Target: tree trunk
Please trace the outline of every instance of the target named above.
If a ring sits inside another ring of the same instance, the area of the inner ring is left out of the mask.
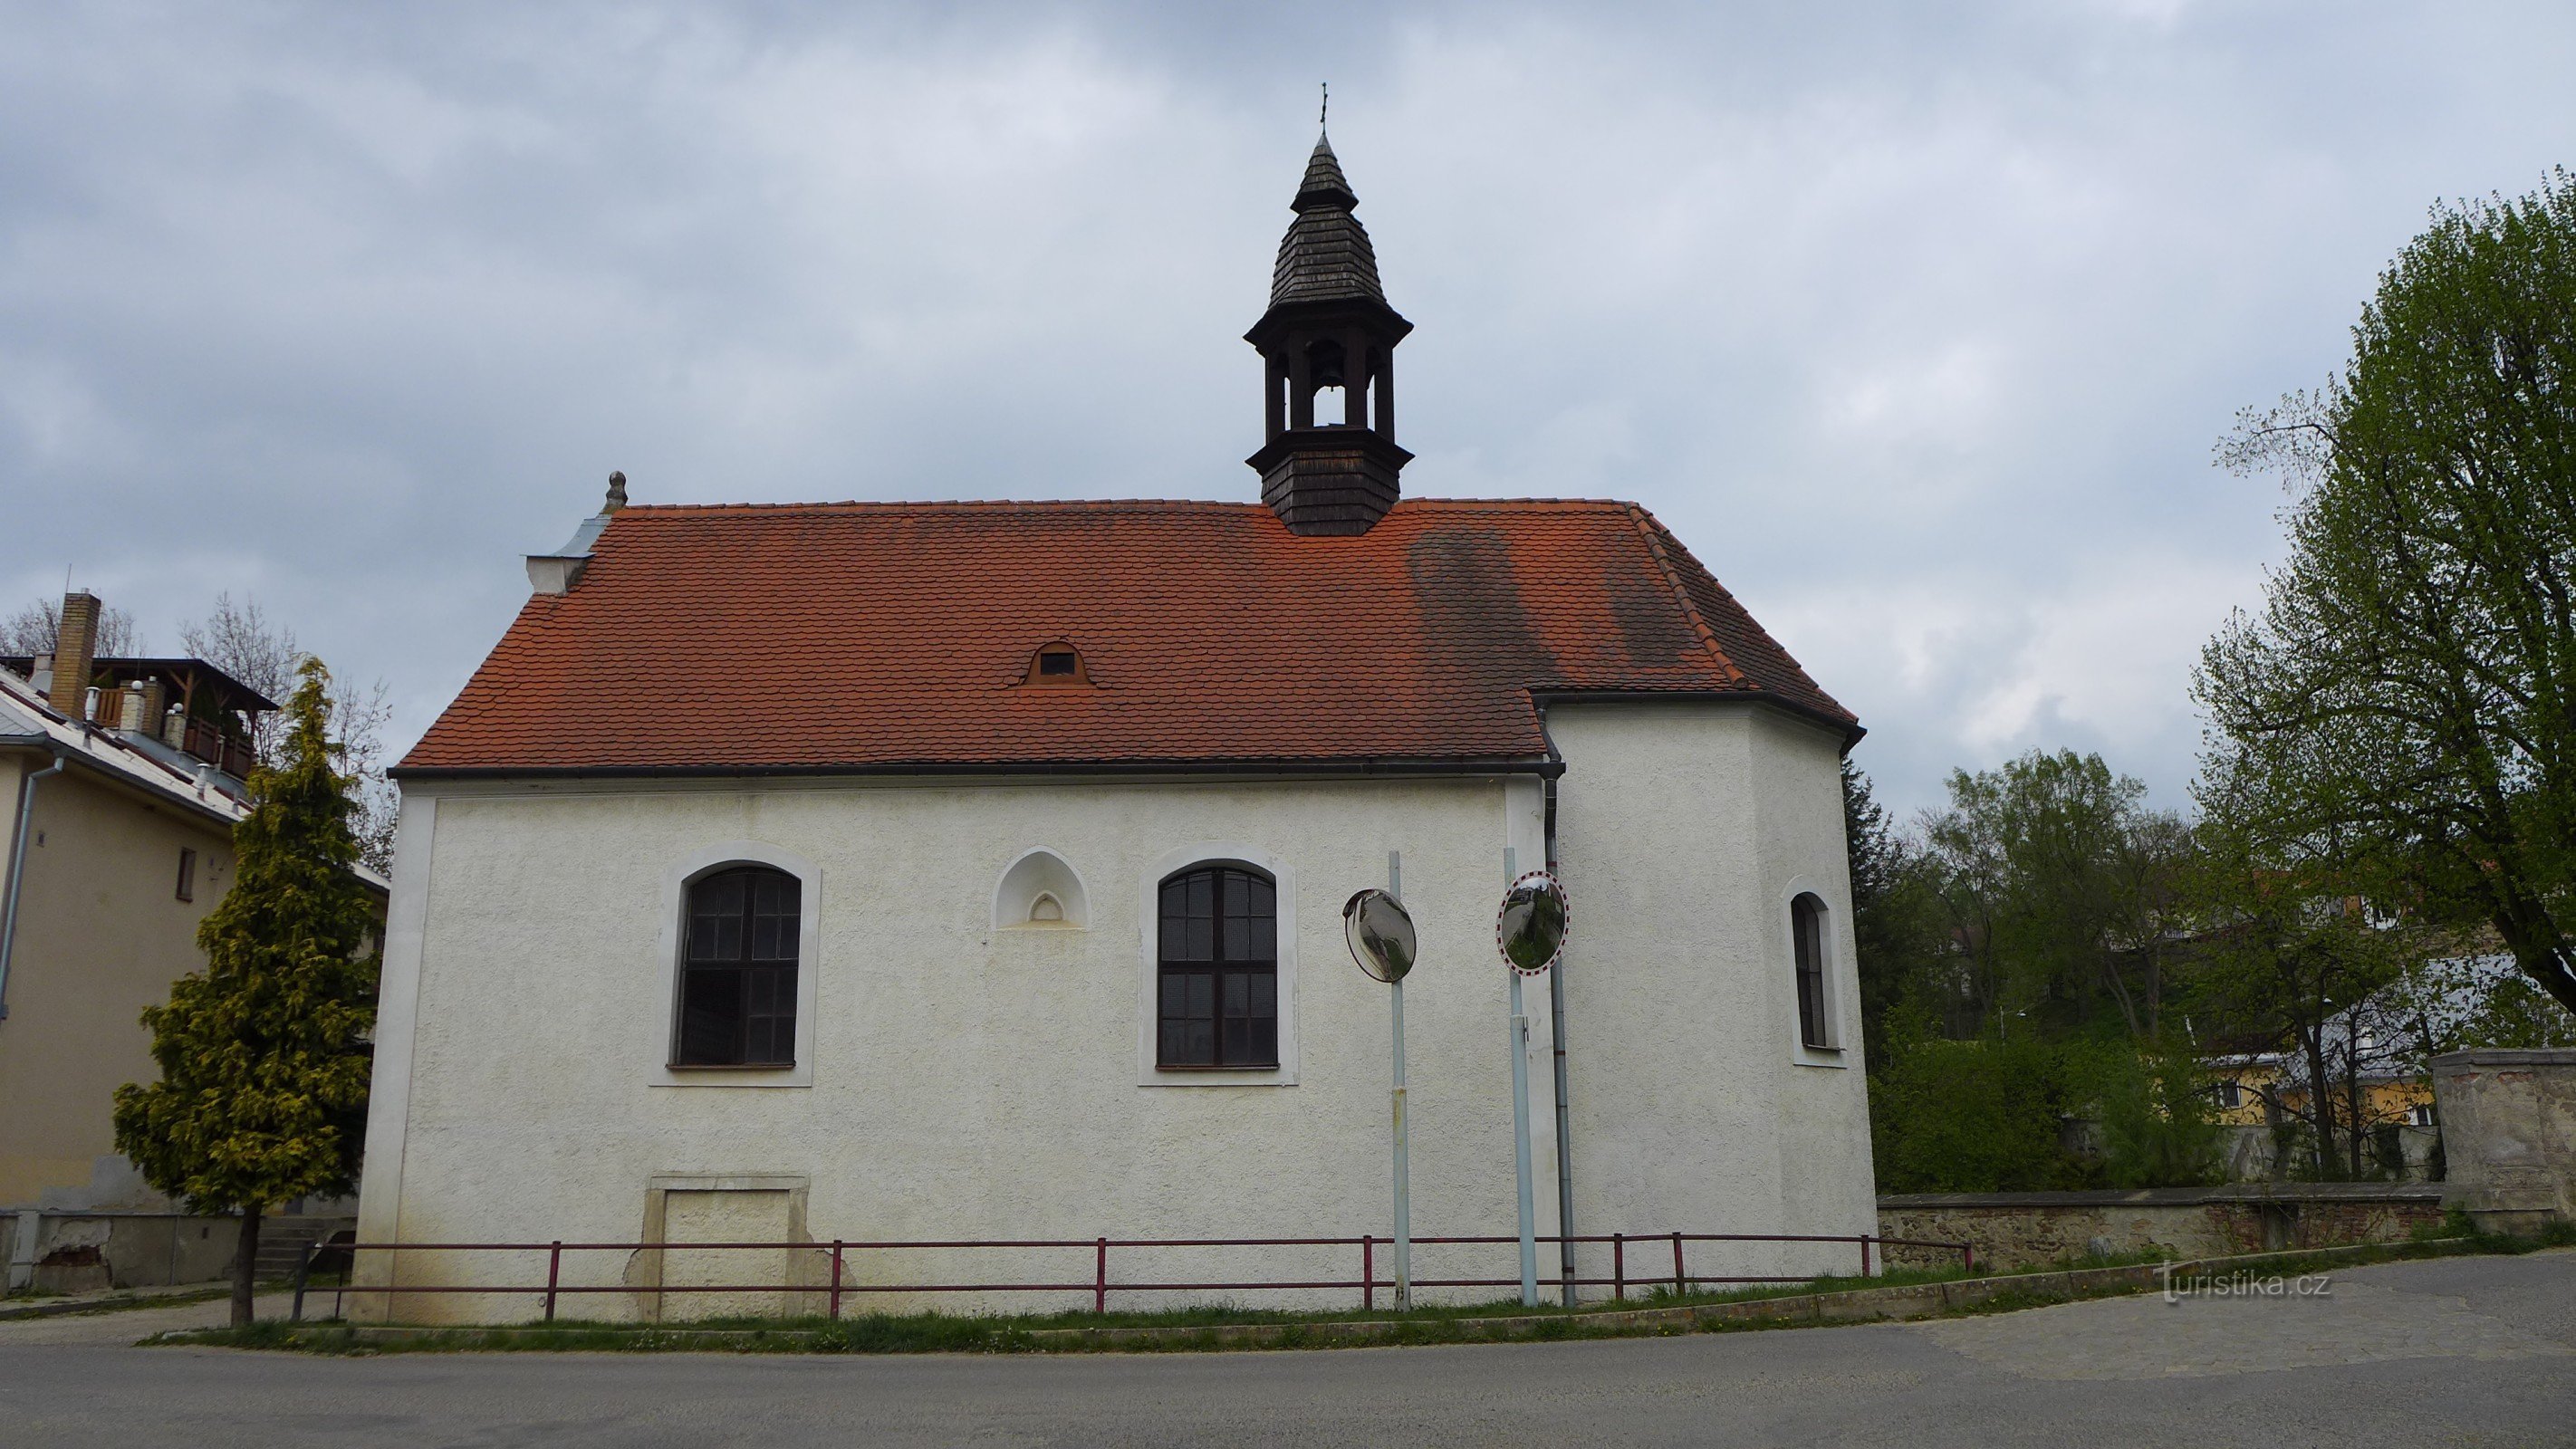
[[[2339,1168],[2333,1126],[2333,1095],[2326,1069],[2322,1027],[2312,1029],[2302,1028],[2301,1033],[2310,1071],[2309,1105],[2316,1132],[2314,1147],[2320,1178],[2328,1178]]]
[[[233,1274],[230,1323],[235,1327],[248,1327],[253,1321],[254,1283],[262,1214],[257,1204],[243,1208]]]

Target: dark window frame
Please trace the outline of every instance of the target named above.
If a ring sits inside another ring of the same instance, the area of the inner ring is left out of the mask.
[[[193,903],[198,854],[193,848],[180,847],[175,892],[175,899],[180,902]]]
[[[1270,873],[1241,861],[1202,861],[1164,877],[1157,887],[1155,1063],[1158,1071],[1267,1071],[1281,1068],[1277,882]]]
[[[690,880],[683,889],[680,954],[675,989],[669,1064],[674,1069],[788,1069],[797,1066],[805,882],[792,872],[759,862],[737,862],[711,869]]]
[[[1826,978],[1827,952],[1825,929],[1826,909],[1822,900],[1812,892],[1800,892],[1790,903],[1793,962],[1801,1045],[1809,1050],[1832,1051],[1840,1047],[1833,1037],[1829,995]]]

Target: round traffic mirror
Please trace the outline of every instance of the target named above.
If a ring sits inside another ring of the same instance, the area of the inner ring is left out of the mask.
[[[1497,939],[1501,955],[1512,969],[1526,976],[1541,976],[1555,964],[1563,949],[1568,923],[1567,896],[1560,882],[1546,871],[1526,873],[1509,885],[1497,918]]]
[[[1408,974],[1416,958],[1416,931],[1408,913],[1397,899],[1383,890],[1366,889],[1352,895],[1343,909],[1346,939],[1354,959],[1366,974],[1381,982],[1394,983]]]

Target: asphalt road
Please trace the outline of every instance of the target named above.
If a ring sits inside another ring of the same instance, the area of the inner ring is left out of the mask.
[[[2382,1265],[2333,1274],[2325,1297],[2109,1300],[1935,1323],[1552,1344],[1158,1356],[834,1358],[703,1355],[410,1355],[338,1359],[68,1341],[142,1331],[141,1315],[0,1326],[0,1446],[446,1445],[1244,1445],[1594,1446],[1598,1445],[2213,1446],[2576,1445],[2576,1252]]]

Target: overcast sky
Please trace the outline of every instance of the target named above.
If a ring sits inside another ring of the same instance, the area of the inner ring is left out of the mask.
[[[2529,190],[2576,153],[2576,7],[2064,1],[2013,5],[1249,6],[0,5],[0,605],[91,587],[164,648],[224,590],[255,596],[341,673],[390,681],[405,746],[452,697],[527,594],[520,556],[559,544],[622,468],[638,501],[1255,495],[1259,364],[1246,344],[1328,78],[1333,132],[1395,305],[1418,325],[1403,351],[1408,494],[1629,497],[1652,507],[1871,732],[1855,756],[1902,811],[1938,802],[1944,774],[2040,746],[2094,749],[2182,805],[2199,738],[2186,680],[2198,647],[2279,554],[2278,485],[2217,472],[2210,449],[2240,407],[2325,378],[2379,272],[2439,197]]]

